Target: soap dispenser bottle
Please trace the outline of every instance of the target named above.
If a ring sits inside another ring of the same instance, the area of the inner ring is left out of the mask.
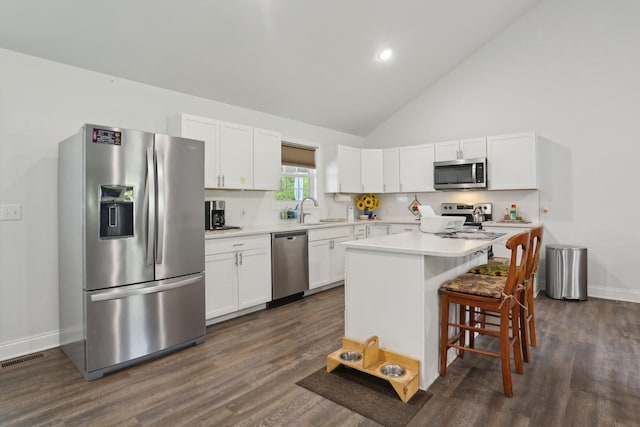
[[[510,219],[512,220],[516,220],[517,214],[516,204],[512,204],[511,207],[509,214],[510,212]]]

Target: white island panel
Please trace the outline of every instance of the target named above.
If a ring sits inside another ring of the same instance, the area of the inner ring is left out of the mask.
[[[366,245],[356,241],[346,243],[345,312],[345,336],[363,342],[371,336],[376,335],[380,338],[380,347],[418,359],[420,363],[420,389],[426,389],[438,376],[440,305],[438,289],[443,282],[464,273],[473,266],[486,262],[486,253],[481,251],[495,241],[445,239],[431,234],[412,232],[394,236],[387,236],[371,239]],[[456,357],[455,349],[451,349],[448,356],[448,364]],[[455,320],[459,316],[455,310],[451,310],[451,319]]]

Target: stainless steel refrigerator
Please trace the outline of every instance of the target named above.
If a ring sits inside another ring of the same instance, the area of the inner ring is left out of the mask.
[[[140,361],[205,341],[204,234],[202,223],[202,209],[204,197],[204,143],[199,141],[133,130],[86,124],[74,135],[59,144],[59,296],[61,348],[88,381]]]

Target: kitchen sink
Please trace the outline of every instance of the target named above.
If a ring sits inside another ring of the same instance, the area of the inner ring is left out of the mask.
[[[346,218],[324,218],[326,219],[322,219],[318,220],[322,223],[323,222],[346,222]]]

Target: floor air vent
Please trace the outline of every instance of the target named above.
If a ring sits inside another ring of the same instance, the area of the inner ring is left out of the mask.
[[[45,353],[36,353],[29,355],[9,360],[5,361],[0,364],[0,368],[6,368],[25,362],[45,357]]]

